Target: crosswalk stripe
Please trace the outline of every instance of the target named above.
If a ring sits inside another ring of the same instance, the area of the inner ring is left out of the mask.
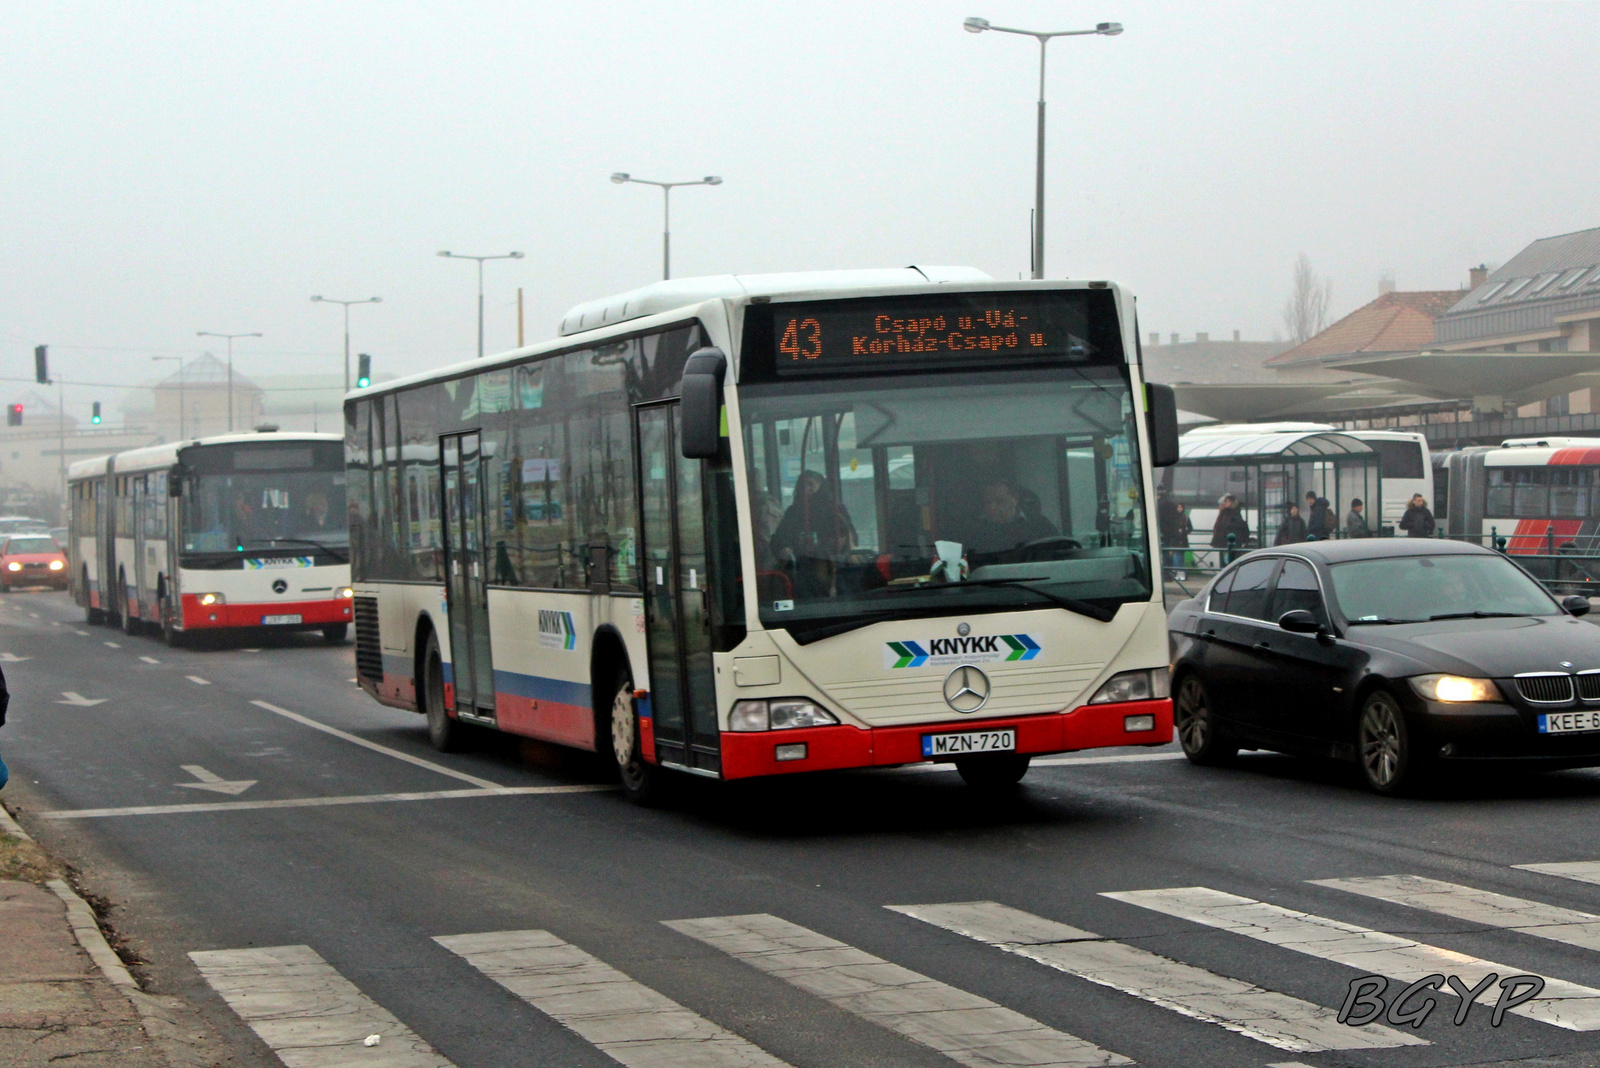
[[[355,1064],[377,1068],[455,1068],[449,1061],[369,998],[306,945],[265,948],[192,952],[188,954],[211,986],[285,1064],[297,1068],[342,1068]],[[380,1036],[375,1046],[364,1046],[370,1035]]]
[[[1376,1024],[1358,1028],[1337,1022],[1337,1011],[1173,960],[1060,923],[989,901],[889,907],[893,910],[1103,986],[1107,986],[1201,1021],[1212,1023],[1286,1051],[1295,1052],[1425,1045],[1426,1041]]]
[[[1579,862],[1512,865],[1518,869],[1600,885],[1600,861],[1584,861]]]
[[[473,967],[629,1068],[788,1068],[781,1060],[544,930],[527,930],[435,937],[435,941],[464,958]]]
[[[1490,973],[1506,976],[1528,973],[1526,969],[1512,967],[1373,930],[1202,887],[1104,893],[1103,896],[1215,928],[1229,931],[1308,955],[1392,978],[1417,979],[1435,972],[1458,976],[1470,989]],[[1600,990],[1544,976],[1546,985],[1539,996],[1508,1011],[1575,1032],[1600,1029]],[[1500,988],[1491,984],[1477,1000],[1490,1005],[1500,996]]]
[[[1600,916],[1497,893],[1411,875],[1319,880],[1313,883],[1492,927],[1516,931],[1586,949],[1600,950]]]
[[[1051,1028],[989,1000],[945,984],[775,916],[751,915],[667,921],[666,925],[852,1013],[931,1048],[970,1068],[1026,1065],[1032,1068],[1082,1068],[1133,1063],[1127,1058]]]

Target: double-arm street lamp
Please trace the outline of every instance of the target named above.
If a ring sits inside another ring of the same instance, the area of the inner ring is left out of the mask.
[[[227,375],[227,390],[228,432],[234,432],[233,388],[233,342],[235,338],[252,337],[260,338],[264,335],[260,332],[232,334],[199,331],[196,336],[203,337],[214,337],[226,339],[228,344]]]
[[[996,26],[981,18],[972,17],[963,21],[964,28],[970,33],[981,33],[989,30],[1035,37],[1040,46],[1039,98],[1037,105],[1036,194],[1032,234],[1032,278],[1040,279],[1044,278],[1045,160],[1045,68],[1046,46],[1052,37],[1094,35],[1114,36],[1123,32],[1122,24],[1113,22],[1104,22],[1089,30],[1043,32]]]
[[[344,388],[347,393],[350,388],[350,346],[349,309],[352,304],[382,303],[382,298],[376,296],[360,300],[339,300],[332,298],[326,298],[320,295],[314,295],[309,299],[313,302],[335,303],[343,306],[344,320]]]
[[[618,184],[633,183],[651,185],[661,188],[664,194],[663,207],[663,279],[670,279],[670,192],[674,187],[703,185],[714,186],[722,184],[723,178],[716,176],[707,176],[696,181],[662,182],[636,178],[625,172],[618,172],[611,175],[611,182]]]
[[[438,256],[446,258],[457,258],[477,261],[478,277],[478,297],[477,301],[478,323],[477,355],[481,359],[484,354],[484,309],[483,264],[485,260],[510,259],[521,259],[525,255],[519,251],[514,251],[504,254],[480,256],[457,254],[450,251],[439,251]],[[348,356],[347,358],[347,375],[348,373]]]

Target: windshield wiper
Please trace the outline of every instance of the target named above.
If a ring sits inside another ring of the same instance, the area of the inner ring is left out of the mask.
[[[266,542],[272,544],[296,544],[310,546],[326,552],[340,562],[348,562],[348,551],[342,554],[338,548],[332,545],[310,539],[287,537],[274,537],[270,538],[250,538],[251,542]]]
[[[1350,625],[1387,625],[1420,623],[1426,621],[1421,619],[1385,618],[1361,618],[1348,620]]]
[[[1428,621],[1475,618],[1503,618],[1526,617],[1532,613],[1473,610],[1469,612],[1463,612],[1436,614],[1428,617]]]
[[[953,589],[965,586],[1006,587],[1019,588],[1039,595],[1059,606],[1094,619],[1102,623],[1111,621],[1117,612],[1077,599],[1058,595],[1032,585],[1029,583],[1049,581],[1045,576],[1029,576],[1025,577],[974,579],[940,584],[924,583],[895,587],[882,587],[868,592],[874,594],[893,592],[919,591],[931,589]]]

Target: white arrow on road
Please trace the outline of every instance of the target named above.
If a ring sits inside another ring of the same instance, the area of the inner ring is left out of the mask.
[[[7,663],[16,663],[31,660],[33,657],[23,656],[19,656],[10,652],[0,652],[0,662]]]
[[[238,795],[256,784],[257,780],[248,780],[226,781],[219,776],[199,765],[183,765],[183,769],[201,781],[173,784],[181,787],[211,791],[231,795]]]
[[[94,699],[86,698],[76,692],[65,690],[62,694],[63,700],[59,700],[53,703],[82,707],[88,707],[104,703],[107,699]]]

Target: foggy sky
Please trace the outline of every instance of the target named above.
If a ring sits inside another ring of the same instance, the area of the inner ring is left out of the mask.
[[[1123,21],[1124,35],[1059,40],[1050,46],[1048,273],[1119,280],[1138,295],[1143,329],[1271,339],[1299,251],[1332,280],[1335,318],[1372,298],[1386,271],[1405,289],[1459,287],[1470,264],[1504,261],[1534,238],[1600,225],[1600,140],[1594,129],[1600,6],[1584,3],[1323,4],[1001,0],[609,2],[37,3],[0,4],[0,377],[32,377],[31,346],[45,342],[66,379],[135,383],[169,371],[149,356],[199,353],[197,330],[265,333],[237,345],[242,374],[340,370],[340,309],[307,298],[383,296],[382,306],[353,308],[353,348],[374,353],[379,371],[410,374],[475,353],[475,268],[434,254],[525,251],[526,260],[487,265],[488,352],[515,344],[514,289],[525,287],[529,341],[548,338],[566,307],[660,277],[660,191],[608,182],[611,171],[674,180],[721,174],[725,185],[673,193],[674,275],[964,263],[1008,279],[1027,271],[1038,47],[1028,38],[962,32],[963,16],[1045,30]],[[80,414],[107,389],[70,387],[69,411]]]

